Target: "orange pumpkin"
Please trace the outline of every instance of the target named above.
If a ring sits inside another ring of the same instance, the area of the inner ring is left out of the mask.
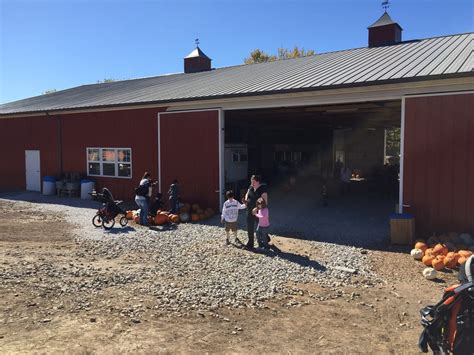
[[[457,263],[459,264],[457,265],[461,265],[465,263],[467,259],[467,258],[463,256],[460,256],[458,259]]]
[[[425,251],[425,255],[437,256],[439,254],[437,253],[432,249],[434,248],[429,248]]]
[[[435,258],[436,257],[432,255],[428,255],[424,254],[426,255],[422,258],[423,265],[424,264],[427,266],[431,266],[432,264],[432,262]]]
[[[155,224],[158,225],[162,225],[168,223],[169,220],[167,215],[160,213],[155,216]]]
[[[423,251],[424,253],[428,249],[428,245],[427,247],[426,243],[422,242],[417,242],[414,247],[415,249],[419,249]]]
[[[192,213],[191,216],[191,221],[195,222],[198,221],[199,221],[199,217],[197,213]]]
[[[168,211],[161,211],[159,214],[167,216],[171,215],[170,214],[170,212]]]
[[[443,261],[444,266],[448,268],[453,269],[457,266],[457,261],[455,257],[453,256],[446,256]]]
[[[432,266],[435,270],[439,271],[443,269],[444,267],[443,258],[436,257],[432,262]]]
[[[173,215],[175,214],[171,215],[170,214],[169,218],[171,222],[175,223],[179,223],[180,221],[180,219],[178,215]]]
[[[447,255],[447,254],[449,251],[447,247],[443,244],[439,243],[438,245],[437,243],[433,249],[433,251],[439,255],[439,254],[443,255]]]
[[[468,250],[459,250],[458,254],[459,254],[460,257],[465,257],[466,259],[470,257],[472,254],[472,252]]]
[[[133,212],[131,211],[126,211],[126,216],[125,214],[126,219],[131,220],[133,219]]]
[[[139,223],[140,222],[140,218],[139,215],[137,215],[133,217],[133,221],[136,223]]]

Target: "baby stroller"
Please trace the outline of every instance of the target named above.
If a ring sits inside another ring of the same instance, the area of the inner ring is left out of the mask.
[[[122,201],[114,201],[112,193],[108,189],[104,187],[101,194],[94,191],[92,193],[88,193],[97,201],[102,202],[102,206],[98,210],[92,220],[92,224],[96,227],[102,227],[108,230],[114,227],[115,221],[115,217],[120,214],[123,215],[120,219],[119,222],[122,227],[124,227],[128,224],[128,220],[125,215],[126,215],[126,211],[122,210],[118,205]]]

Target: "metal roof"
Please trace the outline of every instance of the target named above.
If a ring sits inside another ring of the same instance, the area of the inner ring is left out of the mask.
[[[233,66],[196,73],[177,74],[138,79],[86,85],[0,105],[0,115],[20,113],[92,108],[140,104],[158,103],[164,106],[168,102],[207,99],[328,89],[340,87],[363,86],[373,84],[379,84],[473,75],[473,46],[474,32],[405,42],[388,46],[368,48],[367,47],[257,64]]]
[[[378,20],[368,27],[369,29],[371,28],[383,26],[393,24],[395,24],[401,28],[398,23],[397,23],[391,19],[391,18],[387,12],[384,12],[384,13]]]
[[[210,59],[199,47],[195,47],[197,48],[195,49],[185,57],[183,58],[191,58],[198,57],[202,57]]]

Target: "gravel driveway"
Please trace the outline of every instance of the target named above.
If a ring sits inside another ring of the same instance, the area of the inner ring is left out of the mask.
[[[285,247],[292,241],[282,236],[274,236],[274,243],[281,249],[264,254],[249,252],[235,246],[223,246],[223,229],[220,225],[218,215],[202,224],[180,224],[168,230],[144,228],[133,223],[123,229],[117,225],[110,231],[92,227],[91,220],[99,204],[93,201],[42,195],[37,193],[0,194],[0,200],[11,201],[47,214],[51,213],[64,214],[66,219],[74,225],[73,235],[80,254],[112,259],[128,255],[139,255],[147,266],[139,270],[134,270],[120,282],[133,282],[148,280],[146,292],[161,299],[162,310],[187,309],[214,309],[224,306],[233,308],[244,307],[258,308],[264,306],[264,301],[282,294],[294,292],[292,287],[297,283],[314,283],[333,289],[348,285],[361,285],[371,287],[382,282],[371,267],[369,260],[370,250],[345,245],[313,240],[304,240],[304,254]],[[104,283],[115,281],[98,279],[85,286],[92,289],[104,287]],[[74,285],[62,284],[62,292],[73,292]],[[246,231],[241,230],[238,237],[246,243]],[[246,219],[242,213],[240,221]]]

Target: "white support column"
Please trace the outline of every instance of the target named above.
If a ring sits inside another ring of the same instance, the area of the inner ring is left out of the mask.
[[[158,189],[159,193],[162,193],[162,188],[161,169],[161,151],[160,147],[161,145],[160,126],[160,113],[158,113],[157,124],[157,153],[158,159],[157,163],[158,169]]]
[[[400,173],[399,186],[399,207],[398,212],[403,214],[403,196],[404,180],[403,176],[404,172],[404,147],[405,125],[405,102],[406,98],[402,96],[401,109],[401,116],[400,139],[400,170],[399,175]]]
[[[219,119],[218,117],[219,122],[218,126],[219,132],[218,131],[219,143],[219,210],[221,209],[224,201],[223,198],[223,192],[225,184],[224,167],[224,158],[225,128],[225,112],[221,109],[219,109]]]

